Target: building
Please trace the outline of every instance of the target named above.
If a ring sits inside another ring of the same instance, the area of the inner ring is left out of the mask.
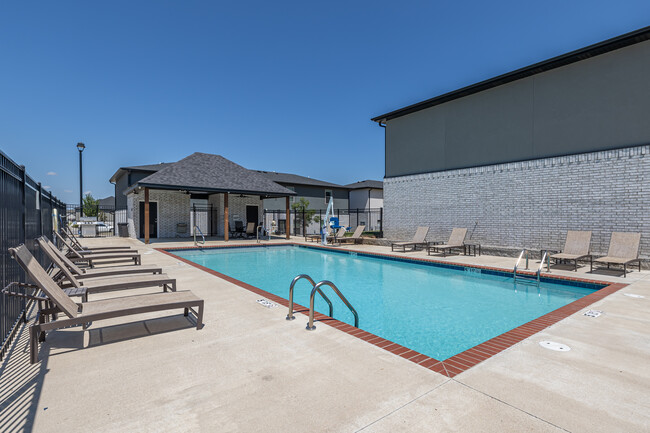
[[[446,239],[453,227],[468,227],[473,239],[489,245],[517,248],[561,248],[567,230],[593,230],[592,252],[606,253],[611,231],[642,232],[641,253],[650,253],[650,123],[647,118],[650,111],[650,26],[642,29],[581,49],[373,118],[385,131],[385,236],[393,239],[410,238],[418,225],[431,226],[429,239]]]
[[[326,210],[331,196],[334,200],[333,204],[335,209],[348,209],[348,189],[344,186],[320,180],[294,174],[274,172],[272,171],[257,171],[266,176],[271,180],[295,192],[297,195],[291,198],[291,203],[297,202],[303,199],[309,202],[308,209],[319,210]],[[282,201],[277,199],[267,199],[263,202],[266,210],[284,210]]]
[[[383,182],[374,180],[365,180],[350,184],[344,186],[349,190],[349,209],[361,209],[366,210],[383,208]]]
[[[356,221],[361,225],[366,225],[366,231],[382,231],[383,207],[383,182],[374,180],[365,180],[349,184],[345,186],[349,192],[349,212],[357,215]]]
[[[197,152],[177,162],[155,166],[121,167],[110,180],[116,184],[116,197],[125,196],[126,214],[129,236],[143,238],[147,242],[154,237],[169,238],[191,236],[195,224],[204,233],[223,237],[228,240],[230,232],[238,221],[244,225],[249,222],[259,224],[263,216],[263,200],[270,198],[284,198],[286,212],[290,206],[289,199],[296,193],[272,181],[258,172],[246,169],[221,156]],[[143,172],[150,174],[142,177]]]

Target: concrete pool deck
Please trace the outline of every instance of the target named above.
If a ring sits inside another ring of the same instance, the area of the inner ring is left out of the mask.
[[[143,264],[157,264],[178,281],[178,289],[188,289],[205,299],[205,327],[197,332],[182,314],[155,314],[97,322],[84,333],[78,328],[53,331],[40,349],[40,364],[29,365],[25,327],[13,342],[10,355],[0,364],[0,431],[66,431],[70,432],[147,431],[330,431],[334,432],[451,431],[551,431],[630,432],[650,430],[650,357],[650,271],[633,271],[624,279],[607,272],[589,273],[579,268],[577,277],[630,285],[587,307],[604,311],[598,318],[583,316],[584,309],[450,379],[331,327],[321,326],[314,332],[305,331],[306,316],[298,313],[295,321],[287,322],[285,307],[265,308],[256,302],[261,296],[156,251],[152,248],[190,246],[192,242],[162,241],[147,246],[130,238],[84,239],[86,245],[132,244],[142,252]],[[516,259],[490,256],[448,256],[445,261],[511,269]],[[554,352],[538,346],[541,340],[557,341],[572,347],[570,352]],[[390,254],[388,247],[357,245],[341,248]],[[552,274],[575,277],[576,273],[552,268]],[[426,257],[424,251],[396,255]],[[208,241],[207,245],[225,245],[223,241]],[[625,294],[645,295],[645,299],[630,297]],[[252,242],[230,241],[229,245]]]

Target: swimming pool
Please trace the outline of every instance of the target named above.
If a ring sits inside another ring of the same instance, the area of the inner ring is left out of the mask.
[[[473,268],[445,267],[424,263],[388,259],[369,255],[297,246],[222,248],[199,250],[171,250],[173,254],[281,297],[288,298],[289,285],[297,274],[308,274],[316,281],[326,279],[335,283],[358,312],[360,319],[359,328],[438,360],[446,359],[592,293],[601,286],[585,284],[573,285],[544,280],[539,287],[528,284],[514,284],[511,275],[495,272],[489,273]],[[325,291],[334,305],[334,318],[352,324],[353,316],[341,301],[326,287]],[[294,302],[307,306],[312,285],[302,279],[295,287]],[[317,296],[315,310],[328,315],[327,304]]]

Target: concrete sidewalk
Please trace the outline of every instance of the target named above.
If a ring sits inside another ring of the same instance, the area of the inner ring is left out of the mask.
[[[73,432],[141,431],[145,432],[316,431],[348,432],[359,431],[453,431],[502,432],[506,431],[649,432],[650,342],[650,271],[632,272],[624,279],[609,273],[585,274],[582,268],[577,274],[585,278],[631,284],[589,307],[605,313],[596,319],[577,313],[451,379],[431,371],[331,327],[319,326],[316,332],[305,332],[306,315],[288,323],[285,308],[263,308],[256,301],[260,296],[152,249],[192,245],[188,243],[162,242],[147,246],[131,238],[84,239],[87,245],[131,244],[143,252],[143,264],[158,264],[178,281],[178,289],[188,289],[205,299],[205,327],[198,332],[182,314],[155,314],[93,323],[87,332],[74,328],[51,332],[40,350],[40,364],[29,366],[25,327],[0,367],[0,431]],[[439,260],[512,268],[515,258],[452,256]],[[542,340],[559,341],[571,347],[570,352],[555,352],[539,347]],[[390,248],[358,245],[342,248],[389,253]],[[553,274],[575,276],[575,272],[553,269]],[[405,256],[426,256],[423,252],[405,253]],[[630,297],[625,294],[645,295],[645,299]],[[144,288],[130,293],[147,293]]]

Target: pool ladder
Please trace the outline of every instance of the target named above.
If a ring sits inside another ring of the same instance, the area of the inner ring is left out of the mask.
[[[194,225],[193,232],[194,242],[195,246],[198,246],[199,244],[197,241],[197,229],[202,239],[201,245],[205,245],[205,237],[202,232],[200,228],[196,225]]]
[[[529,252],[527,249],[523,249],[521,252],[513,270],[513,276],[515,285],[518,281],[528,283],[532,283],[539,287],[541,278],[541,272],[545,262],[546,262],[547,266],[547,272],[550,268],[550,258],[545,250],[543,255],[539,266],[537,270],[534,275],[522,274],[518,273],[518,269],[521,261],[525,255],[525,262],[526,266],[525,269],[528,270],[529,256]]]
[[[286,320],[291,320],[295,319],[293,307],[293,299],[294,287],[297,282],[302,279],[306,279],[312,284],[312,290],[310,294],[309,321],[306,327],[307,330],[312,330],[316,329],[314,322],[314,302],[316,293],[318,293],[327,303],[329,307],[329,316],[333,318],[333,305],[329,298],[325,295],[321,289],[322,286],[330,286],[352,313],[354,317],[354,326],[358,328],[359,320],[358,314],[354,308],[336,286],[332,282],[325,280],[315,283],[313,279],[307,274],[300,274],[294,278],[290,286],[289,293],[289,311]]]

